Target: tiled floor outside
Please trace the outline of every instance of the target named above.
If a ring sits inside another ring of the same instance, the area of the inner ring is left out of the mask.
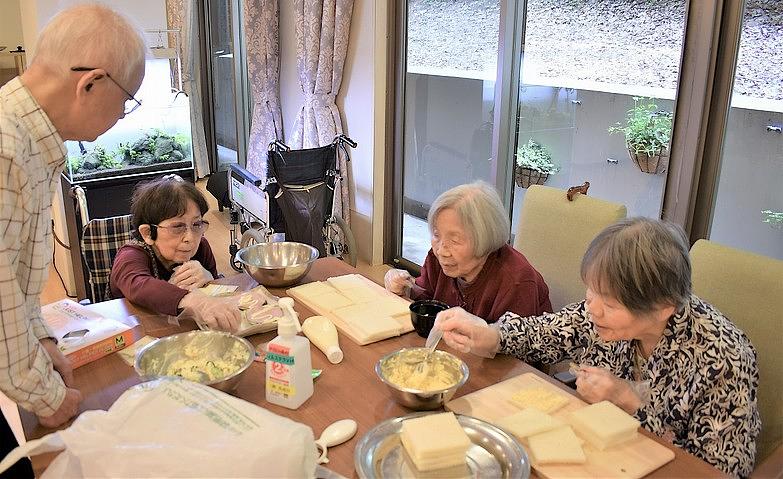
[[[430,241],[430,234],[427,222],[419,218],[406,214],[403,216],[403,240],[402,257],[420,265],[422,265],[431,246]]]

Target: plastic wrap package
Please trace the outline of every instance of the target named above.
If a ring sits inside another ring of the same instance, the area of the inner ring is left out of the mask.
[[[14,450],[0,464],[0,471],[14,463],[21,456],[33,456],[47,451],[65,449],[51,464],[42,478],[81,477],[315,477],[317,452],[311,428],[204,385],[171,378],[164,378],[135,386],[124,393],[108,411],[88,411],[81,414],[69,428],[30,442]]]

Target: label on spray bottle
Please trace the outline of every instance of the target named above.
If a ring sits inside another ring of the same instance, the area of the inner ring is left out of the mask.
[[[292,380],[293,377],[294,357],[290,355],[290,348],[282,345],[272,343],[268,345],[268,351],[266,355],[266,366],[268,373],[266,383],[266,394],[286,399],[295,395],[295,389]]]

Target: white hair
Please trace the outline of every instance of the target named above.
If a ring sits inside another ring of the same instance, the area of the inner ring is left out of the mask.
[[[500,248],[508,242],[510,233],[510,223],[508,215],[495,188],[482,181],[478,181],[468,184],[460,185],[449,190],[438,196],[431,206],[428,215],[428,222],[431,233],[438,215],[445,209],[453,209],[465,229],[466,234],[471,238],[474,250],[473,255],[480,258]]]
[[[82,4],[65,9],[56,15],[42,30],[38,38],[32,63],[42,65],[62,76],[69,74],[72,67],[87,67],[104,69],[118,82],[127,89],[134,73],[143,68],[146,52],[146,46],[143,37],[130,20],[123,15],[105,6],[97,4]]]

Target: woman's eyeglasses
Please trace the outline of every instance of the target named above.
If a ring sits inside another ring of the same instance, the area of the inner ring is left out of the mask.
[[[209,225],[208,221],[201,220],[191,224],[181,223],[177,223],[172,225],[164,226],[153,224],[150,226],[167,230],[172,236],[182,236],[190,229],[194,234],[199,235],[203,234],[208,229]]]
[[[131,113],[141,106],[141,101],[137,100],[130,92],[123,87],[106,72],[106,76],[130,98],[125,101],[124,114],[127,115]],[[86,72],[98,69],[97,68],[89,67],[72,67],[70,71],[79,72]]]

